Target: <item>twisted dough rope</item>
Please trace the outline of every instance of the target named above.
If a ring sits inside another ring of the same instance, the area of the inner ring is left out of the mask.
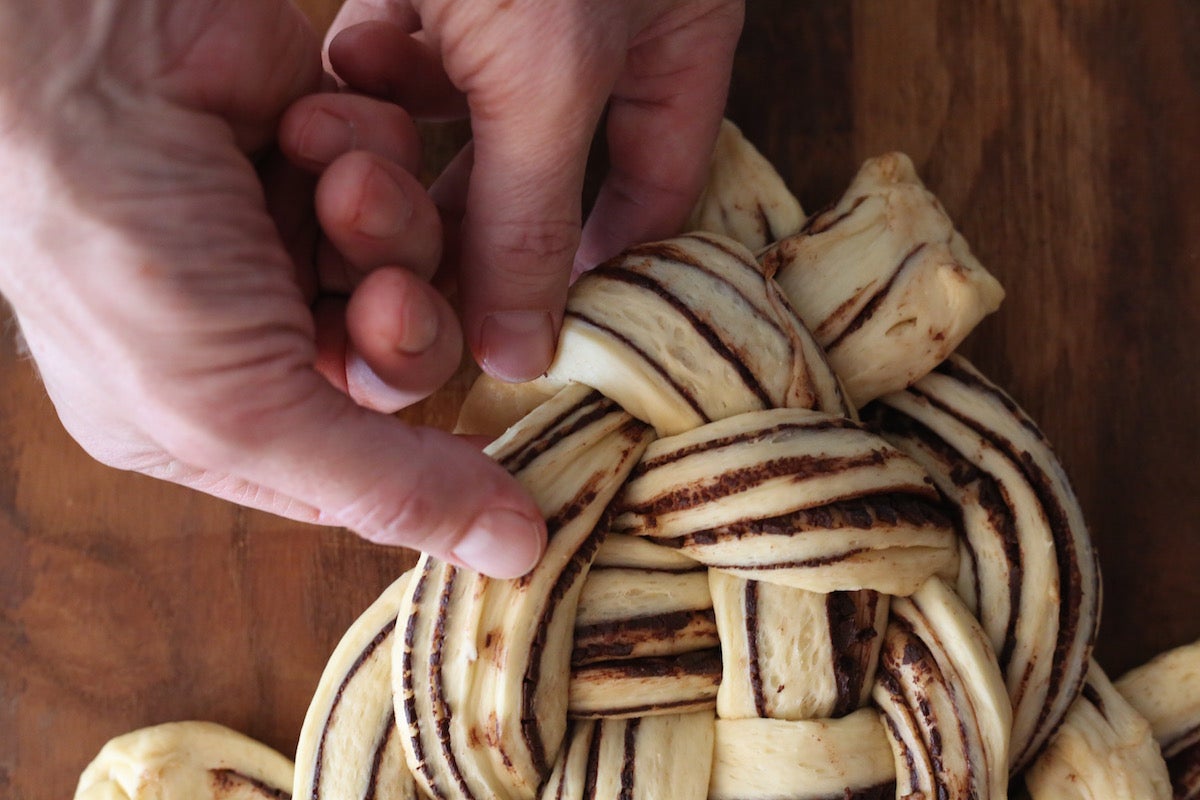
[[[489,449],[531,489],[552,524],[550,552],[533,574],[518,581],[495,581],[425,558],[352,627],[326,671],[305,724],[296,767],[296,797],[772,797],[1002,797],[1009,768],[1023,766],[1057,727],[1082,687],[1099,609],[1098,571],[1074,499],[1045,440],[1011,400],[961,360],[936,367],[1002,295],[900,154],[869,161],[841,202],[756,258],[724,236],[698,234],[634,249],[581,280],[572,292],[558,356],[546,379],[503,390],[482,380],[464,408],[462,427],[493,432],[533,409]],[[752,148],[727,128],[715,171],[722,176],[696,213],[759,248],[775,236],[795,201]],[[856,407],[880,396],[865,412],[887,441],[855,423]]]

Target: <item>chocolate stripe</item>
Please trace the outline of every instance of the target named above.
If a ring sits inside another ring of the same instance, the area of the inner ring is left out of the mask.
[[[819,340],[827,337],[830,329],[835,327],[842,322],[842,317],[859,304],[862,294],[870,288],[867,284],[844,300],[813,329],[813,333]]]
[[[952,357],[940,363],[933,371],[953,379],[959,383],[988,395],[997,401],[1017,419],[1039,441],[1049,446],[1049,442],[1038,426],[1017,404],[1007,393],[991,383],[977,372]]]
[[[664,702],[634,704],[614,702],[603,707],[590,706],[574,713],[578,716],[587,717],[639,716],[671,710],[710,708],[715,704],[716,692],[721,680],[722,668],[720,649],[713,649],[666,657],[651,657],[615,662],[605,662],[582,669],[573,675],[573,680],[600,685],[618,685],[625,681],[663,681],[666,685],[678,681],[692,681],[702,684],[691,689],[688,696]],[[614,699],[633,701],[639,698],[626,691],[612,691]],[[600,677],[594,678],[587,673],[599,673]]]
[[[336,714],[344,693],[351,681],[363,665],[390,636],[395,629],[396,619],[391,618],[357,657],[339,685],[334,697],[319,740],[314,760],[314,772],[311,797],[315,800],[319,800],[319,791],[321,784],[321,776],[325,755],[326,739],[330,726],[330,722]],[[391,717],[394,721],[394,710]]]
[[[890,713],[884,711],[879,715],[890,733],[894,753],[897,749],[901,751],[910,780],[900,797],[916,796],[920,791],[920,775],[916,758],[913,749],[908,746],[897,722]],[[900,684],[890,672],[880,668],[876,679],[877,683],[887,691],[891,702],[898,710],[907,708]],[[899,779],[895,785],[899,786]]]
[[[588,427],[609,414],[621,411],[620,407],[613,401],[594,391],[588,394],[578,403],[565,411],[543,427],[542,431],[525,445],[499,462],[508,472],[515,474],[524,469],[536,459],[559,444],[563,439]],[[578,418],[566,424],[571,417],[578,414]],[[589,405],[595,406],[587,411]]]
[[[530,647],[523,683],[521,728],[523,740],[530,753],[534,765],[539,774],[544,776],[550,768],[543,738],[536,712],[536,695],[541,682],[541,664],[551,618],[564,596],[591,563],[609,525],[608,515],[603,513],[592,531],[581,544],[557,578],[536,621],[536,632]],[[576,517],[595,500],[597,490],[594,485],[598,479],[594,479],[580,489],[575,498],[559,515],[547,521],[548,537],[552,537],[565,524]]]
[[[889,461],[905,457],[898,451],[873,449],[866,452],[848,456],[807,455],[785,456],[730,470],[716,475],[704,482],[678,488],[641,503],[624,505],[620,510],[649,518],[651,526],[657,516],[693,509],[738,493],[744,492],[775,479],[786,477],[793,482],[817,478],[829,478],[836,474],[866,467],[882,467]]]
[[[861,195],[855,199],[848,210],[831,219],[827,219],[836,206],[831,204],[808,220],[801,230],[801,234],[811,236],[819,235],[828,231],[849,217],[868,199],[868,195]]]
[[[714,707],[716,689],[714,684],[712,697],[692,697],[667,703],[653,703],[638,705],[621,705],[611,706],[586,712],[588,718],[643,717],[673,711],[680,713]]]
[[[1104,701],[1099,692],[1092,684],[1085,682],[1081,690],[1081,696],[1097,710],[1101,717],[1108,721],[1108,716],[1106,707]]]
[[[1008,674],[1017,639],[1016,633],[1022,607],[1021,590],[1024,578],[1023,557],[1014,512],[1002,487],[993,476],[973,464],[957,449],[924,423],[890,406],[874,403],[870,410],[874,419],[886,432],[916,441],[942,463],[944,471],[956,487],[963,488],[972,485],[976,487],[976,500],[987,515],[989,527],[999,536],[1008,568],[1007,604],[1008,608],[1005,631],[996,658],[1003,672]],[[978,566],[975,561],[974,577],[975,607],[984,611]],[[975,551],[964,534],[959,541],[967,546],[971,557],[974,561]],[[1029,678],[1028,674],[1022,676],[1021,685],[1025,685]]]
[[[878,593],[870,590],[850,591],[837,591],[826,595],[826,612],[828,623],[832,665],[837,694],[831,716],[837,718],[854,711],[858,707],[867,678],[867,672],[873,647],[871,642],[879,635],[873,626],[878,602]]]
[[[746,354],[735,352],[732,345],[724,340],[719,331],[668,288],[649,276],[641,274],[625,267],[611,266],[603,269],[599,277],[631,285],[656,295],[692,326],[695,332],[701,336],[715,354],[724,360],[738,375],[746,389],[756,396],[763,408],[770,408],[776,405],[769,394],[746,364]],[[715,276],[722,280],[736,292],[736,287],[720,276]],[[699,268],[709,274],[714,274],[705,269]],[[778,330],[777,324],[772,320],[772,324]]]
[[[977,781],[976,774],[979,765],[973,757],[973,749],[972,745],[979,737],[972,737],[967,730],[966,722],[969,717],[976,723],[977,734],[979,721],[970,705],[970,697],[960,698],[955,690],[955,686],[947,681],[946,686],[955,710],[952,721],[956,726],[960,740],[963,744],[964,751],[965,773],[964,777],[966,786],[975,786]],[[914,608],[924,620],[926,625],[933,629],[933,626],[922,606],[918,596],[909,599]],[[964,700],[968,706],[965,712],[960,706]],[[940,669],[934,661],[934,667],[940,673]],[[944,653],[944,647],[938,646]],[[938,737],[939,744],[942,739]]]
[[[656,543],[673,548],[712,546],[719,543],[761,536],[792,536],[812,531],[845,530],[868,530],[901,526],[949,528],[951,523],[942,508],[924,493],[894,491],[839,500],[773,517],[741,521],[676,537],[654,539]]]
[[[606,672],[614,675],[613,680],[645,678],[676,678],[699,677],[715,678],[718,682],[722,673],[722,665],[719,647],[671,656],[657,656],[597,663],[579,671],[581,674],[589,672]]]
[[[372,760],[367,790],[362,800],[375,800],[378,794],[380,774],[383,759],[392,737],[397,732],[394,707],[388,713],[380,741],[376,745]]]
[[[741,247],[737,248],[731,247],[726,244],[726,239],[709,235],[699,235],[693,232],[685,234],[679,238],[686,239],[722,253],[735,260],[749,272],[760,278],[763,274],[758,262],[745,259],[745,249]]]
[[[1162,752],[1165,757],[1169,758],[1177,752],[1194,744],[1200,743],[1200,725],[1196,725],[1167,740],[1160,743]]]
[[[750,579],[745,585],[743,602],[744,606],[744,619],[749,671],[749,679],[754,698],[756,714],[760,717],[767,717],[768,713],[764,691],[758,633],[759,629],[758,610],[758,583]]]
[[[754,442],[786,433],[810,431],[841,430],[863,430],[860,425],[847,418],[815,415],[811,421],[783,423],[727,436],[715,438],[684,447],[680,447],[654,457],[642,460],[630,475],[630,480],[640,477],[654,470],[691,456],[722,448]]]
[[[832,555],[803,560],[780,561],[762,564],[755,564],[708,562],[711,568],[735,572],[767,572],[779,570],[788,570],[814,568],[829,566],[854,557],[863,553],[868,552],[868,548],[854,548]]]
[[[596,800],[601,748],[604,729],[602,725],[596,723],[593,727],[586,765],[582,796],[583,800]]]
[[[292,796],[290,791],[271,786],[261,780],[227,768],[219,768],[208,770],[215,794],[228,793],[236,788],[248,786],[264,796],[278,800],[290,800]]]
[[[908,622],[894,617],[891,624],[901,633],[895,637],[889,632],[883,660],[889,672],[904,665],[920,664],[920,670],[930,672],[931,682],[944,684],[944,679],[933,655],[924,641],[917,637]],[[941,797],[949,790],[940,780],[946,771],[943,759],[944,750],[941,736],[938,732],[942,722],[933,713],[925,692],[915,685],[910,685],[914,702],[906,705],[920,716],[920,725],[933,735],[922,737],[932,769],[933,791],[935,796]]]
[[[625,722],[624,749],[623,763],[620,778],[620,791],[618,796],[619,800],[633,800],[636,774],[636,751],[638,732],[641,720],[636,717]]]
[[[892,781],[868,787],[846,787],[840,794],[825,796],[821,796],[805,794],[797,795],[789,795],[785,798],[781,796],[773,796],[768,800],[893,800],[896,796],[896,782]],[[756,795],[743,798],[728,798],[725,800],[764,800],[764,796]],[[935,800],[942,800],[943,795],[939,795]]]
[[[637,354],[650,369],[657,373],[686,404],[705,422],[711,421],[701,407],[693,394],[673,378],[658,361],[653,358],[643,349],[622,333],[615,329],[595,319],[568,308],[564,317],[573,318],[602,332],[621,343],[624,347]]]
[[[575,627],[575,646],[572,653],[572,665],[576,666],[602,660],[611,660],[629,657],[633,653],[634,645],[654,641],[669,641],[690,628],[711,629],[715,637],[715,614],[712,608],[685,610],[635,617]]]
[[[1035,463],[1030,453],[1016,447],[1012,441],[952,407],[935,396],[910,387],[908,391],[977,433],[1010,461],[1023,476],[1036,496],[1046,518],[1054,546],[1059,575],[1059,623],[1053,663],[1047,683],[1047,698],[1056,698],[1067,692],[1071,697],[1078,694],[1086,676],[1086,669],[1080,669],[1070,685],[1064,686],[1066,668],[1071,664],[1067,657],[1080,632],[1080,624],[1084,595],[1096,597],[1099,591],[1099,564],[1092,571],[1088,587],[1083,587],[1083,578],[1071,534],[1067,513],[1058,500],[1049,477]],[[1080,666],[1086,663],[1099,621],[1096,614],[1093,630],[1085,635],[1083,658],[1075,662]],[[1035,730],[1047,734],[1043,728],[1053,703],[1045,702],[1039,710]],[[1014,763],[1022,763],[1038,737],[1028,743]]]
[[[404,683],[412,690],[405,693],[403,701],[409,728],[408,734],[414,753],[417,769],[424,778],[429,787],[433,788],[435,796],[434,800],[442,800],[445,796],[436,783],[436,776],[426,757],[422,732],[416,728],[417,715],[415,690],[408,679]],[[421,571],[414,586],[412,603],[413,611],[409,617],[405,628],[404,643],[400,667],[404,676],[414,676],[416,672],[413,656],[417,624],[432,568],[430,561]]]
[[[923,242],[912,248],[902,259],[884,285],[870,297],[854,318],[843,328],[841,332],[826,345],[826,351],[831,352],[835,349],[850,335],[857,331],[873,316],[888,294],[897,279],[905,270],[913,258],[927,245]]]
[[[740,297],[746,304],[755,309],[785,338],[787,333],[768,313],[771,308],[761,306],[724,275],[710,268],[703,259],[693,256],[682,248],[669,241],[645,244],[631,248],[626,252],[631,255],[657,258],[694,269],[729,287],[730,291]],[[746,260],[743,253],[724,245],[720,240],[693,234],[687,234],[677,238],[687,240],[695,244],[712,250],[734,261],[757,280],[761,281],[763,277],[762,268],[755,262]]]
[[[463,797],[473,797],[459,766],[451,744],[450,726],[452,710],[447,707],[444,687],[443,662],[443,650],[446,638],[445,629],[451,597],[458,574],[458,568],[447,566],[445,581],[439,594],[437,615],[428,665],[430,680],[429,692],[433,717],[440,747],[451,774]]]

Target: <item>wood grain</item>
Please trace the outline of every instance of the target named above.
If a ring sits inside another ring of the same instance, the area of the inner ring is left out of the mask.
[[[889,149],[907,150],[984,262],[1006,285],[1009,300],[968,342],[968,353],[1039,420],[1068,467],[1100,550],[1107,588],[1099,660],[1117,673],[1161,649],[1200,637],[1200,541],[1200,438],[1197,340],[1200,322],[1200,4],[1175,0],[1107,2],[914,0],[802,3],[791,0],[752,0],[736,65],[729,113],[780,169],[811,211],[836,197],[864,157]],[[342,532],[311,529],[92,463],[62,431],[29,364],[6,334],[0,356],[0,796],[17,800],[70,796],[78,772],[109,737],[147,723],[198,717],[229,724],[289,752],[326,657],[348,623],[410,562],[412,555],[366,544]],[[451,418],[462,380],[409,417],[442,423]],[[319,25],[329,22],[337,0],[310,0],[304,5]],[[439,153],[461,132],[433,135]]]

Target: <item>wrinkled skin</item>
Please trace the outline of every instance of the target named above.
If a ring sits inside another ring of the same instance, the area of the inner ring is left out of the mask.
[[[462,205],[464,322],[469,344],[483,368],[500,378],[525,381],[542,373],[551,358],[572,264],[577,274],[633,243],[677,234],[702,187],[727,92],[734,45],[741,30],[743,2],[725,0],[348,0],[330,32],[330,54],[338,73],[356,85],[390,96],[415,112],[449,116],[458,107],[469,111],[474,135],[472,172]],[[580,241],[580,195],[589,143],[607,103],[606,129],[611,167]]]
[[[9,300],[63,424],[88,452],[107,464],[171,480],[244,504],[303,520],[349,527],[372,540],[415,547],[499,575],[518,575],[533,565],[544,540],[544,527],[531,501],[509,476],[463,441],[386,416],[437,388],[457,366],[462,334],[449,304],[427,283],[442,260],[442,216],[462,224],[467,337],[485,365],[511,378],[550,356],[540,321],[547,318],[552,342],[578,237],[578,190],[588,135],[611,93],[610,139],[632,136],[638,118],[685,114],[687,92],[666,92],[687,58],[660,43],[696,27],[693,10],[729,3],[558,3],[544,16],[522,2],[370,6],[352,1],[341,21],[383,20],[345,30],[330,48],[330,62],[347,83],[377,95],[395,85],[394,69],[428,78],[412,99],[415,113],[445,115],[469,108],[476,133],[474,157],[458,158],[430,196],[413,177],[420,150],[412,120],[398,105],[358,94],[325,92],[318,41],[297,10],[284,0],[8,0],[0,10],[0,289]],[[681,185],[671,169],[641,171],[637,156],[619,159],[580,253],[585,262],[682,220],[698,183],[724,95],[725,75],[689,137],[695,159]],[[515,44],[517,26],[543,17],[554,33],[596,43],[577,52],[530,38]],[[516,311],[531,335],[487,338],[483,321],[495,310]],[[396,50],[338,52],[338,45],[381,34]],[[623,86],[640,82],[654,88],[619,114]],[[730,53],[740,10],[725,11],[720,41]],[[666,212],[631,213],[663,194]],[[422,33],[410,38],[419,11]]]

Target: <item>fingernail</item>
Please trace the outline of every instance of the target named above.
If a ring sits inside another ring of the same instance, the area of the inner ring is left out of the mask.
[[[355,147],[356,135],[353,125],[346,120],[324,110],[317,110],[311,114],[300,136],[298,151],[303,158],[326,165]]]
[[[356,229],[363,235],[378,239],[388,239],[402,235],[407,230],[412,214],[412,206],[407,197],[393,178],[381,169],[377,168],[371,170],[364,184],[355,223]]]
[[[347,386],[351,397],[360,404],[384,413],[392,413],[408,405],[412,400],[412,395],[401,391],[387,384],[356,351],[349,349],[346,358],[346,374]]]
[[[477,517],[471,528],[453,551],[453,557],[473,569],[496,578],[515,578],[526,574],[535,566],[542,553],[544,524],[540,519],[536,521],[514,511],[506,509],[490,509]]]
[[[438,310],[427,297],[420,296],[409,299],[404,305],[400,322],[400,340],[394,344],[399,353],[415,356],[425,352],[436,343],[440,330],[440,321]]]
[[[481,328],[480,355],[481,368],[493,376],[506,382],[521,382],[534,379],[546,370],[554,356],[555,340],[552,321],[549,313],[544,311],[506,311],[493,313],[484,318]]]

